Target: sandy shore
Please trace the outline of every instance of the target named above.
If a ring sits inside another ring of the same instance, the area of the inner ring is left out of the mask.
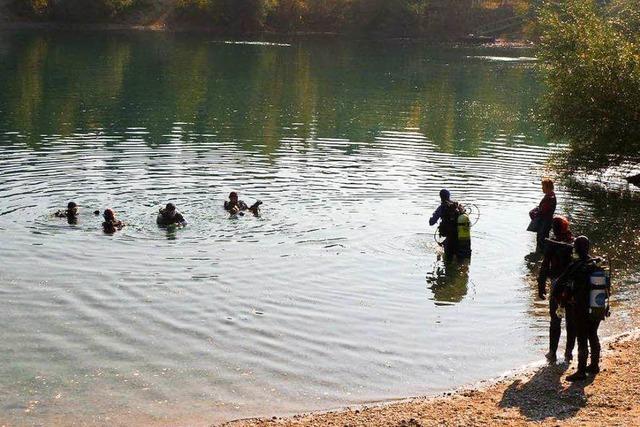
[[[241,420],[225,424],[226,427],[270,426],[390,426],[408,427],[429,426],[480,426],[497,425],[516,426],[532,424],[553,426],[560,425],[592,425],[621,426],[640,425],[640,334],[636,331],[620,335],[603,344],[602,373],[585,381],[572,384],[565,381],[564,376],[575,369],[575,361],[571,366],[561,365],[547,365],[509,377],[481,390],[463,390],[447,396],[411,399],[397,403],[324,413],[309,414],[283,418]]]

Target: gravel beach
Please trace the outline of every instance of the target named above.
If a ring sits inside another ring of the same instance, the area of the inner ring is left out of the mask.
[[[563,378],[575,369],[575,362],[569,366],[565,364],[547,365],[511,376],[483,389],[462,390],[445,396],[409,399],[401,402],[323,413],[316,413],[283,418],[239,420],[224,425],[228,427],[271,426],[393,426],[406,427],[429,426],[471,426],[504,425],[508,426],[535,425],[623,426],[640,425],[640,334],[636,331],[625,333],[603,343],[602,373],[581,382],[571,384]]]

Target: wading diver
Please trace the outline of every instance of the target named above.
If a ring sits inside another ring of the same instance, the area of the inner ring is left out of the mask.
[[[440,220],[438,229],[440,236],[445,238],[442,244],[447,262],[452,261],[454,254],[460,259],[471,258],[470,231],[470,221],[463,206],[457,202],[451,200],[450,192],[446,189],[442,189],[439,194],[441,200],[441,204],[434,212],[429,220],[429,224],[433,226]]]
[[[78,205],[72,201],[68,203],[66,210],[59,210],[54,213],[54,216],[58,218],[66,218],[69,224],[76,224],[78,219],[78,214],[79,210]]]
[[[102,223],[103,231],[107,234],[113,234],[117,231],[121,230],[125,226],[124,222],[116,219],[115,212],[110,208],[105,210],[103,214],[104,222]]]
[[[186,226],[187,223],[182,214],[177,211],[175,205],[172,203],[168,203],[165,208],[160,210],[157,216],[157,224],[160,226],[169,226],[173,225],[180,226]]]
[[[231,192],[229,195],[229,200],[224,202],[224,209],[232,215],[244,215],[244,211],[249,211],[256,216],[259,214],[259,207],[262,203],[260,200],[256,201],[253,205],[249,206],[241,200],[239,200],[237,192]]]

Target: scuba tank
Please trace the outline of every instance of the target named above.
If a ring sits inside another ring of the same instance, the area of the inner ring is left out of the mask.
[[[602,268],[598,266],[591,274],[589,278],[590,293],[589,294],[589,312],[592,318],[599,320],[603,320],[608,314],[609,309],[610,279],[610,273]]]
[[[456,225],[457,237],[457,255],[460,257],[466,258],[471,256],[471,242],[470,244],[471,235],[470,230],[471,226],[471,222],[469,217],[467,213],[463,211],[457,217]]]
[[[457,218],[457,232],[458,240],[461,241],[466,240],[470,241],[470,231],[471,225],[469,217],[466,213],[460,213]]]

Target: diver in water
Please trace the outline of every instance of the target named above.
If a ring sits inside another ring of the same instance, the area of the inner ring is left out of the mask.
[[[599,324],[604,317],[591,312],[591,295],[594,273],[603,271],[597,266],[598,260],[589,256],[590,243],[588,238],[583,235],[575,239],[574,245],[578,260],[572,262],[555,282],[554,293],[560,294],[565,293],[570,302],[567,307],[567,312],[572,311],[574,316],[578,347],[578,366],[576,372],[566,377],[567,381],[577,381],[585,379],[587,373],[595,375],[600,371],[599,366],[600,352],[601,348],[598,335]],[[589,355],[589,346],[591,353],[591,364],[587,366],[587,362]],[[607,297],[609,291],[607,287]]]
[[[440,219],[439,234],[446,239],[442,244],[444,250],[446,262],[452,261],[454,255],[461,259],[468,258],[471,256],[470,236],[470,223],[464,207],[460,204],[451,200],[450,193],[447,189],[443,189],[439,192],[441,203],[429,220],[429,224],[433,227]]]
[[[259,213],[259,207],[262,203],[260,200],[256,201],[253,205],[249,207],[246,203],[241,200],[239,200],[237,192],[231,192],[229,195],[229,200],[224,202],[224,209],[232,215],[244,215],[243,211],[249,211],[257,216]]]
[[[103,231],[108,234],[113,234],[117,231],[122,229],[126,225],[121,221],[116,219],[115,212],[111,209],[106,209],[103,214],[104,221],[102,225],[103,227]]]
[[[545,299],[547,278],[553,282],[563,273],[572,261],[573,243],[574,238],[569,228],[569,221],[561,216],[555,216],[552,222],[552,226],[554,238],[546,240],[544,256],[537,279],[538,287],[538,295],[541,299]],[[561,319],[557,313],[559,306],[557,298],[551,297],[549,301],[550,326],[549,331],[549,351],[545,356],[549,362],[554,363],[557,359],[556,354],[561,334]],[[565,362],[571,361],[576,338],[573,312],[569,309],[566,313],[566,329],[567,339],[565,351]]]
[[[160,210],[157,216],[157,224],[161,226],[169,226],[171,225],[184,226],[188,225],[182,214],[177,211],[175,205],[171,203],[168,203],[165,208]]]
[[[59,210],[54,213],[54,216],[58,218],[66,218],[69,224],[76,224],[78,219],[78,214],[79,208],[75,202],[72,201],[68,203],[66,210]]]

